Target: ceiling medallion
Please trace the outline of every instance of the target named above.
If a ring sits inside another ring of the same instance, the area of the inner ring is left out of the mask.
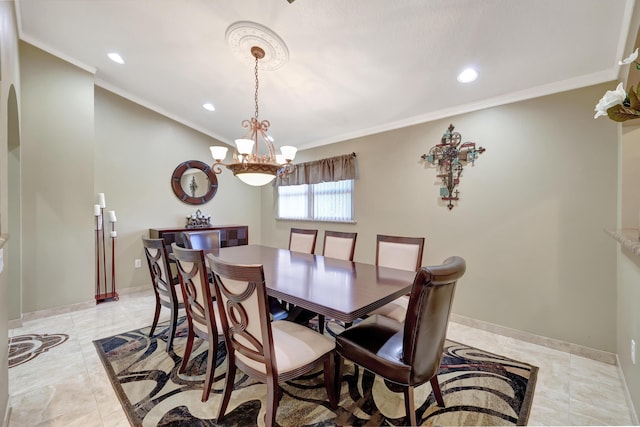
[[[226,31],[226,39],[232,51],[239,59],[252,64],[255,59],[251,52],[251,48],[255,46],[260,47],[264,52],[264,57],[260,59],[260,69],[270,71],[279,69],[287,63],[289,58],[289,52],[287,47],[283,40],[274,32],[268,28],[260,24],[249,21],[239,21],[230,25]]]

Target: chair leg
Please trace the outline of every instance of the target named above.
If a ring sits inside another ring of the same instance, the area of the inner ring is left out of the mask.
[[[215,364],[217,357],[217,337],[208,337],[209,345],[208,352],[206,373],[205,375],[206,379],[205,380],[202,398],[202,402],[206,402],[209,396],[215,373]]]
[[[267,379],[267,397],[265,419],[265,427],[271,427],[276,425],[275,421],[277,409],[279,401],[279,387],[277,381],[273,377],[269,376]]]
[[[325,316],[321,314],[319,314],[318,317],[318,325],[319,333],[324,334],[325,322]]]
[[[335,370],[334,383],[336,399],[339,403],[341,395],[341,386],[344,368],[344,358],[340,356],[341,355],[335,352],[335,364],[334,368]]]
[[[404,387],[404,396],[406,413],[407,413],[408,424],[412,426],[417,426],[417,422],[414,401],[414,391],[413,386],[409,385],[409,386]]]
[[[171,318],[166,349],[167,352],[171,352],[174,339],[174,336],[176,332],[177,325],[178,307],[172,304],[171,311]]]
[[[194,337],[195,335],[193,329],[193,327],[190,323],[187,341],[184,353],[183,360],[178,372],[182,374],[185,370],[190,356],[193,348]]]
[[[430,381],[437,404],[441,407],[445,407],[441,391],[438,380],[437,375],[433,376]]]
[[[149,333],[149,337],[152,337],[154,333],[159,319],[159,315],[161,310],[161,306],[157,296],[156,294],[156,300],[155,311],[153,320],[151,328]]]
[[[236,367],[235,362],[233,358],[233,354],[229,352],[227,355],[227,367],[225,383],[224,392],[216,421],[220,422],[223,420],[226,409],[230,400],[231,392],[233,391],[235,379]]]
[[[333,353],[328,354],[324,362],[324,378],[325,386],[329,400],[330,406],[333,409],[337,409],[338,402],[337,400],[336,393],[335,370],[336,372],[335,364],[335,360],[334,351]]]

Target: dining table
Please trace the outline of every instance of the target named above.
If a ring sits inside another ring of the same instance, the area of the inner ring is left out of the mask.
[[[268,295],[325,316],[344,322],[351,322],[409,292],[412,286],[416,272],[390,268],[365,263],[343,260],[260,245],[244,245],[206,251],[206,257],[214,257],[227,263],[249,265],[262,264]]]

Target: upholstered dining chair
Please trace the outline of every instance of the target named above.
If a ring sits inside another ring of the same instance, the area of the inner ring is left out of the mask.
[[[289,250],[299,252],[313,254],[315,249],[318,231],[317,229],[311,229],[291,228],[290,233],[289,246]]]
[[[183,296],[178,281],[173,275],[170,267],[167,247],[164,239],[152,239],[143,237],[142,242],[149,269],[153,287],[155,299],[155,309],[153,321],[149,334],[150,338],[153,335],[157,326],[162,306],[170,309],[170,323],[166,348],[168,353],[172,348],[175,333],[176,329],[179,309],[184,309]]]
[[[351,261],[353,261],[357,236],[357,232],[342,232],[325,230],[324,235],[322,256]],[[318,329],[320,333],[324,332],[325,319],[324,315],[319,314]]]
[[[464,274],[466,266],[464,259],[455,256],[446,259],[442,265],[422,268],[417,273],[413,283],[405,318],[403,323],[387,317],[376,315],[368,317],[361,322],[345,330],[336,337],[337,367],[337,386],[341,384],[344,358],[391,382],[403,387],[407,425],[417,426],[414,398],[414,388],[430,381],[437,404],[441,407],[445,406],[437,376],[442,355],[450,313],[457,281]]]
[[[322,256],[345,260],[353,261],[357,236],[357,232],[342,232],[325,230],[324,235]]]
[[[223,335],[217,303],[213,301],[211,287],[208,277],[203,250],[181,248],[173,242],[172,249],[176,261],[179,279],[186,310],[188,326],[188,334],[182,363],[179,369],[179,373],[184,373],[193,349],[194,340],[197,337],[206,341],[208,345],[208,353],[204,387],[202,397],[203,402],[207,401],[213,381],[217,357],[218,342],[223,340]]]
[[[289,250],[291,251],[309,254],[314,254],[318,231],[317,229],[312,229],[290,228]],[[287,319],[301,324],[305,324],[317,314],[293,305],[287,305],[288,315]],[[270,297],[271,304],[273,305],[277,300],[274,301],[274,298]]]
[[[379,266],[414,271],[418,270],[422,261],[425,239],[422,237],[409,237],[382,235],[377,235],[376,248],[376,265]],[[380,308],[373,311],[369,315],[378,314],[383,315],[402,322],[404,319],[409,300],[409,296],[405,295]]]
[[[337,409],[337,399],[335,389],[334,341],[308,328],[286,320],[270,321],[263,265],[241,265],[225,263],[211,255],[207,255],[207,261],[213,274],[215,292],[221,308],[221,317],[227,348],[227,370],[223,396],[217,419],[218,424],[223,421],[234,385],[237,368],[252,377],[267,384],[265,423],[267,427],[275,425],[277,408],[282,392],[277,383],[297,378],[323,364],[325,386],[331,407]]]
[[[220,249],[220,230],[200,230],[198,231],[186,231],[182,233],[185,248],[203,250]]]

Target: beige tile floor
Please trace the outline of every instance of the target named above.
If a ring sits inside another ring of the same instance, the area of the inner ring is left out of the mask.
[[[123,295],[118,302],[109,302],[85,309],[23,322],[23,326],[9,331],[9,337],[30,333],[45,334],[63,333],[70,335],[68,340],[26,363],[9,369],[9,387],[11,411],[9,427],[62,426],[66,427],[117,426],[129,425],[91,341],[121,332],[149,325],[152,319],[153,297],[151,293],[140,292]],[[632,425],[632,419],[626,401],[622,383],[614,366],[451,322],[449,327],[448,338],[538,366],[539,373],[529,425]],[[163,319],[168,319],[168,310],[163,310]]]

